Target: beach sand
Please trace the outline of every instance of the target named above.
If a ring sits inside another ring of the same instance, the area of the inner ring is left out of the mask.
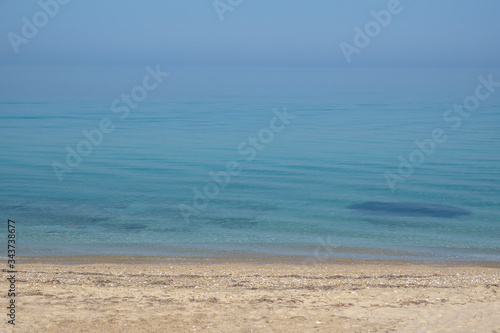
[[[0,332],[261,332],[500,332],[500,267],[477,264],[429,264],[375,261],[347,261],[337,260],[305,264],[291,260],[256,260],[188,259],[120,258],[64,258],[20,260],[17,266],[16,323],[15,331],[7,323],[7,294],[8,286],[6,269],[2,270],[1,289],[3,316]]]

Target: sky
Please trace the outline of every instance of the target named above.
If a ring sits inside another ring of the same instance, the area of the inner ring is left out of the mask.
[[[347,57],[340,47],[341,43],[355,47],[355,26],[366,32],[366,25],[375,20],[370,11],[386,11],[394,0],[316,0],[306,1],[284,0],[216,0],[219,10],[218,14],[213,0],[155,0],[136,1],[116,0],[42,0],[38,1],[0,0],[0,65],[122,66],[161,63],[171,66],[229,66],[356,67],[499,67],[500,61],[500,1],[492,0],[401,0],[398,13],[391,14],[391,21],[385,26],[378,24],[379,31],[373,30],[369,43]],[[58,3],[58,10],[51,17],[40,13],[42,3]],[[37,18],[40,26],[34,36],[23,35],[23,27],[27,22],[32,25]]]

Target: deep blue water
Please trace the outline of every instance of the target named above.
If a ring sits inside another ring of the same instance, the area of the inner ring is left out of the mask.
[[[128,255],[197,256],[280,254],[319,257],[416,259],[435,260],[500,260],[500,86],[483,99],[466,118],[458,113],[443,114],[475,92],[480,76],[500,81],[500,71],[492,69],[237,69],[163,68],[171,74],[123,119],[111,110],[112,101],[142,82],[146,69],[58,68],[3,68],[0,80],[0,219],[17,221],[18,255]],[[102,142],[59,180],[51,164],[66,164],[66,145],[75,150],[85,137],[81,131],[96,129],[108,117],[114,130],[103,135]],[[430,140],[436,128],[441,141],[427,146],[427,153],[418,151],[415,140]],[[410,171],[399,173],[400,155],[408,161],[413,152],[413,161],[421,161]],[[218,186],[210,174],[228,170],[228,163],[239,170],[222,175]],[[215,194],[210,199],[195,199],[196,190],[203,192],[205,186]],[[295,117],[285,121],[274,118],[285,109]],[[400,180],[391,189],[385,177],[390,174]],[[253,149],[250,137],[258,137]],[[6,227],[0,232],[6,240]]]

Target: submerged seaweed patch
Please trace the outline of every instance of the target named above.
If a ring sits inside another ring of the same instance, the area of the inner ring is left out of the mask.
[[[471,215],[471,211],[461,208],[447,205],[412,202],[386,202],[371,201],[347,206],[347,208],[367,213],[384,215],[407,216],[435,217],[446,218],[450,218],[467,215]]]
[[[220,226],[224,228],[231,229],[244,229],[251,228],[257,225],[257,222],[255,218],[214,218],[208,223]]]

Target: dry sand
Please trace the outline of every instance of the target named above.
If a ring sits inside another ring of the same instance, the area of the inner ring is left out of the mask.
[[[335,261],[305,265],[290,261],[280,262],[261,262],[254,260],[234,260],[225,263],[208,260],[182,259],[161,263],[151,259],[119,260],[88,258],[62,264],[56,259],[44,259],[45,263],[19,263],[17,269],[16,326],[14,331],[7,323],[6,269],[2,270],[1,288],[3,316],[0,332],[260,332],[500,332],[500,268],[474,264],[447,265],[385,262],[361,262]]]

